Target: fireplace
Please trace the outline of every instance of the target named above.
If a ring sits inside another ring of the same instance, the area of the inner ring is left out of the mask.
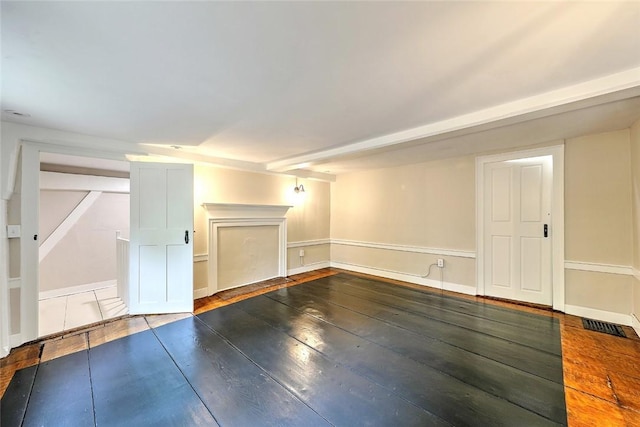
[[[291,206],[281,205],[265,205],[204,203],[203,207],[207,210],[209,221],[209,237],[208,294],[278,277],[286,276],[287,268],[286,264],[287,230],[285,215]]]

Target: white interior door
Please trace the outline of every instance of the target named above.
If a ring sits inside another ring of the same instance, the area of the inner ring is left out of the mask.
[[[486,295],[547,305],[553,305],[552,278],[551,227],[552,155],[524,159],[512,160],[485,164],[484,169],[484,283]]]
[[[181,164],[151,163],[137,163],[133,162],[130,169],[131,200],[130,243],[130,252],[129,309],[131,314],[189,312],[193,311],[193,262],[192,241],[193,219],[193,165]]]

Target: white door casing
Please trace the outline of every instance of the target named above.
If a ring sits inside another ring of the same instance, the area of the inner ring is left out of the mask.
[[[555,310],[564,311],[564,145],[559,145],[530,150],[480,157],[476,161],[477,207],[477,294],[552,305]],[[548,224],[548,237],[544,238],[544,224]]]
[[[20,301],[20,343],[26,342],[37,339],[39,335],[38,331],[39,317],[38,307],[39,275],[39,187],[40,151],[31,144],[22,144],[21,149],[21,226],[20,249],[20,276],[21,280]]]
[[[485,291],[487,295],[547,305],[552,305],[551,244],[549,229],[551,222],[551,200],[552,160],[551,156],[537,157],[484,164],[485,184],[484,224],[485,230],[484,251],[485,255],[484,275]]]
[[[130,170],[131,199],[130,248],[129,313],[134,314],[189,312],[193,311],[193,166],[188,164],[144,163],[132,162]]]

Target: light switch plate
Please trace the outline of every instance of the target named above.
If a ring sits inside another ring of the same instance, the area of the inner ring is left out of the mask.
[[[20,225],[7,225],[7,237],[10,238],[19,238],[20,236]]]

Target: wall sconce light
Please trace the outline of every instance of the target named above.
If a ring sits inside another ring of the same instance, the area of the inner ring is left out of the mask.
[[[297,178],[296,179],[296,185],[294,188],[294,192],[297,194],[306,192],[305,191],[304,187],[302,184],[298,185]]]

